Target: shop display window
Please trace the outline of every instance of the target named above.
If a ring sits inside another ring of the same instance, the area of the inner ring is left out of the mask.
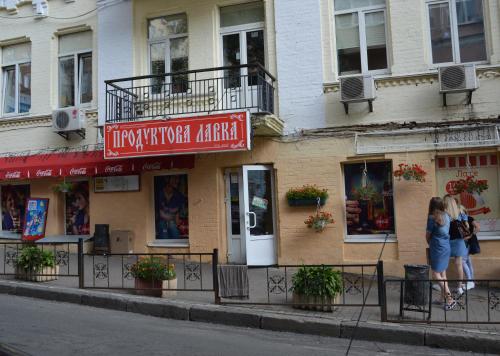
[[[71,190],[65,194],[65,198],[66,216],[65,220],[66,232],[67,235],[86,235],[90,234],[90,224],[89,209],[90,205],[89,200],[89,185],[88,181],[79,181],[74,183]]]
[[[352,235],[358,237],[384,237],[388,234],[393,235],[395,231],[393,196],[392,163],[389,160],[380,162],[373,162],[346,164],[343,165],[345,184],[347,236]]]
[[[1,193],[1,212],[2,222],[1,226],[3,231],[20,232],[22,231],[22,225],[24,220],[25,208],[25,203],[30,194],[30,185],[4,185],[0,187]]]
[[[500,193],[498,184],[499,174],[498,158],[497,153],[486,153],[474,155],[450,156],[445,159],[438,157],[437,173],[438,193],[441,197],[446,194],[450,194],[456,198],[463,207],[467,210],[468,214],[479,222],[481,231],[479,236],[500,236]],[[439,162],[444,162],[444,164],[439,164]]]
[[[155,218],[156,240],[187,240],[189,236],[188,203],[188,183],[186,174],[174,175],[156,176],[154,180]]]

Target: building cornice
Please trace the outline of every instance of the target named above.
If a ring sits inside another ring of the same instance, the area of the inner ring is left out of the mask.
[[[46,115],[26,116],[20,117],[0,118],[0,133],[2,129],[7,129],[19,127],[31,127],[33,128],[41,126],[45,126],[52,123],[52,117],[51,113]],[[97,125],[98,115],[98,111],[95,109],[90,109],[85,111],[85,114],[88,124],[93,124]]]

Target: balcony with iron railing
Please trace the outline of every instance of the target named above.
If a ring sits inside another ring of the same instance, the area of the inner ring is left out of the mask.
[[[124,78],[106,81],[106,123],[113,123],[148,119],[165,118],[190,114],[208,114],[216,112],[247,110],[254,114],[274,114],[274,89],[275,78],[260,64],[249,64],[236,66],[221,67],[180,72]]]

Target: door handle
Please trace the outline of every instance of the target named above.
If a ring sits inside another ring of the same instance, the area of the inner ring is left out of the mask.
[[[248,212],[247,214],[249,217],[249,224],[248,229],[250,229],[255,228],[257,223],[256,222],[256,214],[253,212]],[[254,217],[254,223],[252,226],[250,223],[250,215],[251,213]]]

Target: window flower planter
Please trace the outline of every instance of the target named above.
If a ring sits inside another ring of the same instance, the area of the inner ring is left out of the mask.
[[[298,294],[294,292],[292,296],[293,308],[297,309],[317,311],[331,312],[337,309],[333,304],[340,304],[340,294],[336,295],[334,298],[328,297],[312,296],[308,295]]]
[[[288,202],[289,206],[316,206],[317,204],[317,198],[309,198],[307,199],[288,199]],[[326,201],[327,198],[320,198],[320,205],[323,206],[325,205]]]
[[[326,189],[321,189],[313,185],[305,185],[300,188],[292,188],[288,191],[286,195],[288,202],[289,206],[317,206],[319,197],[320,201],[319,202],[322,207],[328,198],[328,194]]]
[[[57,265],[53,267],[44,267],[38,271],[30,270],[26,270],[20,267],[21,266],[16,266],[15,274],[15,278],[20,280],[38,282],[43,282],[50,281],[58,279],[59,270],[59,266]]]
[[[139,295],[158,297],[168,297],[176,295],[177,283],[177,278],[169,280],[148,280],[140,278],[135,278],[135,284],[136,294]],[[164,290],[166,289],[175,289],[173,290]]]

